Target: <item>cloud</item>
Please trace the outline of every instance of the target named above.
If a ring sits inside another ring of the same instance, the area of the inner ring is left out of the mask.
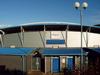
[[[4,28],[11,27],[14,25],[6,24],[0,24],[0,28]]]

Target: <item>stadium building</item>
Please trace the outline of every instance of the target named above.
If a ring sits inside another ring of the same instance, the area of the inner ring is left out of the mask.
[[[87,69],[88,69],[90,63],[95,65],[95,63],[99,62],[100,64],[100,27],[99,25],[95,26],[88,26],[84,25],[83,27],[82,38],[82,49],[81,48],[81,27],[79,24],[63,22],[40,22],[36,23],[32,23],[24,24],[20,26],[11,27],[3,28],[0,29],[0,47],[1,45],[0,52],[0,64],[1,66],[5,66],[6,69],[10,69],[10,70],[14,69],[23,71],[30,72],[35,70],[39,70],[45,73],[51,72],[50,73],[56,72],[60,72],[65,68],[69,69],[70,70],[77,69],[75,68],[80,69],[81,65],[81,56],[83,56],[83,64],[86,70]],[[81,50],[83,51],[82,53]],[[92,59],[93,58],[95,59]],[[12,65],[14,66],[11,66]]]

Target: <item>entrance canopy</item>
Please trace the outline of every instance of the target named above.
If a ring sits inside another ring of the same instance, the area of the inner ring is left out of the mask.
[[[36,50],[36,48],[0,48],[0,55],[11,55],[20,56],[27,55],[33,52],[33,50]]]
[[[44,48],[42,54],[46,56],[49,56],[47,55],[52,56],[58,56],[63,55],[61,56],[66,55],[81,55],[81,49],[79,48],[54,48],[56,49],[52,48],[46,48],[45,50]],[[85,56],[85,52],[84,50],[84,54]]]
[[[84,48],[84,50],[90,53],[92,53],[99,54],[100,56],[100,48]]]
[[[100,53],[100,48],[91,48],[91,50],[96,51],[94,52]]]

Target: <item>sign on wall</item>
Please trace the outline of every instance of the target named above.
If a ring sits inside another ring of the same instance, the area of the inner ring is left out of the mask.
[[[63,33],[62,35],[61,31],[52,31],[51,34],[51,39],[63,39]]]
[[[65,42],[66,38],[65,40],[66,34],[66,32],[64,31],[47,31],[46,34],[46,47],[51,47],[56,48],[61,47],[65,47]]]

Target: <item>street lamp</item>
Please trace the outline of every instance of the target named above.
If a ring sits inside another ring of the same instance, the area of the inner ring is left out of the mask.
[[[79,2],[75,2],[75,7],[78,11],[79,8],[80,14],[80,19],[81,31],[81,62],[79,63],[81,63],[80,67],[82,71],[83,69],[83,51],[82,46],[83,48],[82,42],[83,44],[82,37],[83,29],[82,16],[83,18],[82,14],[82,10],[87,8],[88,6],[87,2],[83,2],[81,6]]]

